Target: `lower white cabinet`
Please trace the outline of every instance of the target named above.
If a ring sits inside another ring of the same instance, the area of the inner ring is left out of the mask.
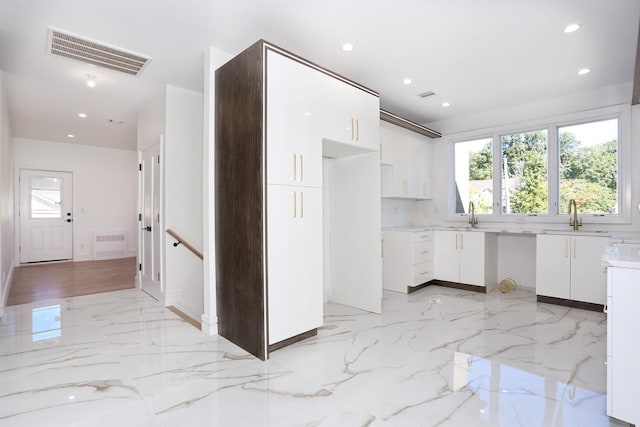
[[[544,296],[605,305],[606,301],[606,275],[600,261],[603,252],[609,243],[609,237],[566,235],[558,235],[538,234],[536,244],[536,294]]]
[[[407,293],[410,287],[417,286],[433,279],[433,232],[429,231],[385,230],[383,234],[383,288],[389,290]]]
[[[640,342],[637,330],[640,323],[640,310],[638,310],[638,301],[640,301],[640,270],[631,268],[608,267],[607,328],[607,415],[611,416],[636,425],[640,425],[640,408],[637,395],[637,380],[640,376]]]
[[[478,231],[460,231],[438,230],[434,232],[435,268],[435,279],[446,281],[485,287],[491,289],[497,286],[497,238],[495,234]]]
[[[268,343],[271,345],[321,326],[323,322],[323,273],[322,220],[322,189],[279,185],[267,185],[267,226],[268,318]]]

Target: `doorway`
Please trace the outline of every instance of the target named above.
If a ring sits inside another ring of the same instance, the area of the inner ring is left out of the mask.
[[[73,259],[73,207],[72,182],[73,176],[71,172],[24,169],[19,170],[19,219],[20,235],[19,258],[21,264],[39,262],[69,260]]]
[[[139,250],[140,262],[140,283],[142,290],[161,302],[164,302],[161,278],[161,260],[160,256],[162,231],[160,219],[162,174],[162,166],[160,160],[160,142],[142,152],[140,156],[141,206],[140,227],[140,246]]]

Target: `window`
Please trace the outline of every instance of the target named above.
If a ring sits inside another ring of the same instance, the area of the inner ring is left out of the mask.
[[[620,179],[621,162],[627,162],[620,154],[621,145],[619,136],[621,117],[628,117],[628,111],[617,109],[616,118],[610,118],[541,127],[525,131],[496,133],[490,138],[464,140],[453,144],[453,189],[450,195],[450,211],[457,215],[469,214],[468,204],[474,202],[476,213],[493,215],[496,220],[501,216],[506,219],[509,215],[541,216],[540,221],[562,221],[568,212],[569,200],[575,199],[579,214],[591,216],[594,222],[600,221],[595,217],[610,217],[615,222],[629,221],[629,183]]]
[[[501,181],[502,213],[537,214],[548,213],[548,180],[547,157],[548,143],[546,130],[539,130],[530,132],[505,135],[501,136]]]
[[[61,205],[61,191],[62,179],[53,177],[31,177],[31,219],[42,219],[61,218],[60,203]]]
[[[568,213],[569,199],[575,199],[578,212],[589,214],[613,214],[618,213],[618,119],[608,120],[563,127],[558,128],[558,136],[560,157],[559,180],[559,213]]]
[[[455,181],[456,185],[455,204],[455,212],[459,214],[468,213],[469,201],[474,203],[476,213],[489,214],[493,213],[493,140],[489,138],[459,143],[455,145]]]

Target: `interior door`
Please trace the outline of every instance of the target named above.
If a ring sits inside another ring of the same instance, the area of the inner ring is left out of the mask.
[[[69,260],[73,258],[73,229],[72,190],[72,172],[64,172],[21,169],[19,173],[20,201],[19,215],[20,225],[20,262],[24,263],[63,260]]]
[[[140,273],[141,289],[156,299],[161,300],[163,293],[161,282],[161,263],[160,259],[161,241],[160,213],[161,179],[162,169],[160,161],[160,144],[157,144],[141,153],[141,201],[142,217],[140,223],[140,258],[141,269]]]

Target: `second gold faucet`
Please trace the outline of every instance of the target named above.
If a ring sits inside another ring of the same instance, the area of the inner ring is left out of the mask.
[[[477,217],[475,217],[475,207],[473,201],[469,201],[469,215],[470,213],[469,223],[471,226],[471,228],[476,228],[478,221]]]

